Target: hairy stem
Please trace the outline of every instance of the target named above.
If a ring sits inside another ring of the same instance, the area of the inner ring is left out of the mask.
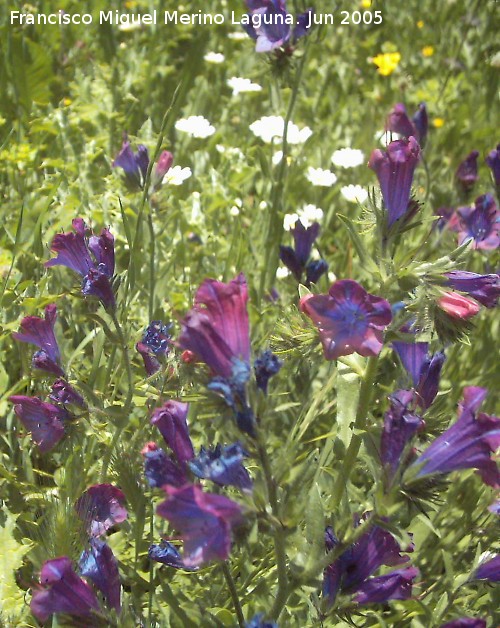
[[[235,583],[230,570],[228,563],[225,561],[221,563],[221,565],[223,574],[227,584],[236,614],[238,622],[239,627],[243,628],[245,624],[245,621],[238,594]]]

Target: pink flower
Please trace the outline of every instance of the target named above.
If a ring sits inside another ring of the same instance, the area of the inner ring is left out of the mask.
[[[479,304],[474,300],[455,292],[446,292],[442,297],[438,299],[438,306],[451,317],[457,319],[466,320],[475,316],[479,312],[480,308]]]

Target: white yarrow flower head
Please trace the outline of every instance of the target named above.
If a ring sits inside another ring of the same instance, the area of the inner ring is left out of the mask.
[[[192,170],[188,167],[174,166],[168,170],[163,179],[163,184],[165,184],[177,186],[181,185],[184,181],[192,176]]]
[[[331,160],[334,165],[338,167],[351,168],[359,166],[363,164],[364,160],[364,152],[358,149],[347,148],[343,148],[335,151],[332,155]]]
[[[216,64],[220,64],[224,62],[225,58],[223,54],[221,53],[211,52],[209,52],[204,55],[204,60],[210,63]]]
[[[331,171],[318,168],[309,167],[307,171],[306,177],[311,184],[315,186],[330,187],[335,184],[337,180],[337,176]]]
[[[207,119],[202,116],[190,116],[187,118],[178,120],[175,125],[176,130],[187,133],[193,137],[200,138],[205,138],[211,136],[215,131],[215,127],[212,126]]]
[[[293,228],[295,224],[299,219],[299,217],[297,213],[292,213],[294,214],[285,214],[283,223],[283,227],[285,231],[289,231]]]
[[[368,193],[366,189],[359,185],[351,185],[346,186],[342,187],[340,191],[343,197],[347,200],[354,203],[364,203],[368,197]]]
[[[232,77],[226,81],[228,85],[232,90],[232,95],[237,96],[241,93],[256,92],[260,92],[262,89],[261,85],[254,83],[249,79],[240,77]]]
[[[290,272],[288,268],[284,266],[280,266],[276,271],[276,275],[277,279],[283,279],[289,276]]]
[[[275,166],[279,164],[282,160],[283,156],[283,152],[282,151],[278,151],[274,153],[272,157],[272,162]]]
[[[322,209],[312,204],[306,204],[303,208],[298,211],[298,216],[302,223],[307,229],[310,225],[315,222],[319,222],[323,218],[324,214]]]
[[[250,130],[258,137],[267,143],[271,143],[276,139],[281,140],[283,137],[285,122],[282,116],[264,116],[250,125]],[[287,140],[289,144],[300,144],[305,142],[312,134],[312,130],[307,126],[301,129],[293,123],[289,121],[287,133]]]

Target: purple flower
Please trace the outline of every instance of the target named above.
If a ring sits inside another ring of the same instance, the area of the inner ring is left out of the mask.
[[[323,595],[332,605],[339,591],[348,594],[359,593],[354,599],[361,604],[376,602],[385,602],[391,599],[408,599],[411,595],[411,580],[417,575],[417,571],[398,570],[381,577],[371,578],[369,577],[383,565],[394,566],[406,563],[410,557],[401,555],[402,550],[391,534],[378,526],[373,526],[354,544],[341,554],[339,558],[324,570]],[[331,527],[327,527],[325,533],[326,550],[332,550],[339,542]],[[411,547],[405,551],[413,551]],[[388,578],[393,575],[393,579]]]
[[[107,530],[116,524],[120,523],[127,519],[128,514],[124,505],[125,501],[125,497],[122,491],[116,487],[110,484],[97,484],[88,488],[76,502],[75,508],[80,518],[85,522],[90,536],[97,537],[105,534]]]
[[[176,569],[183,569],[189,571],[197,571],[199,567],[190,567],[186,566],[180,553],[175,546],[166,540],[162,539],[159,544],[152,544],[148,550],[148,555],[150,559],[160,563],[165,564]]]
[[[72,568],[71,561],[67,556],[46,561],[42,566],[39,586],[34,589],[30,606],[32,614],[41,622],[45,623],[53,613],[66,613],[74,616],[85,617],[91,616],[94,611],[99,611],[99,604],[95,594],[88,584],[78,576]]]
[[[388,228],[405,215],[408,209],[414,172],[420,158],[420,147],[415,137],[411,136],[407,139],[397,140],[390,143],[385,152],[379,149],[372,150],[368,166],[376,172],[380,185],[385,206],[388,212]]]
[[[500,515],[500,499],[492,503],[488,508],[489,511],[493,513],[493,514]]]
[[[193,473],[193,474],[202,479],[209,479],[221,486],[234,486],[245,492],[252,492],[253,484],[248,472],[242,463],[243,459],[249,456],[240,443],[235,443],[222,448],[220,444],[216,446],[214,450],[206,450],[203,446],[199,454],[187,464]]]
[[[420,103],[417,110],[412,118],[413,126],[414,124],[416,132],[415,136],[422,150],[425,146],[426,140],[428,132],[428,116],[426,107],[425,103]]]
[[[313,9],[307,9],[304,13],[297,15],[296,20],[286,9],[286,0],[247,0],[247,6],[251,12],[247,16],[246,21],[242,21],[243,27],[249,36],[256,40],[256,52],[268,52],[283,47],[289,43],[295,44],[298,39],[308,34],[312,22]],[[294,28],[290,28],[292,24],[296,24]]]
[[[446,281],[444,285],[459,291],[464,292],[475,299],[487,308],[492,308],[497,305],[500,294],[500,276],[496,274],[482,275],[467,271],[453,271],[445,273]]]
[[[328,266],[326,262],[313,261],[309,262],[312,247],[319,234],[320,227],[318,223],[314,223],[306,229],[299,219],[291,230],[294,240],[294,248],[287,246],[280,245],[280,259],[293,274],[297,281],[301,281],[304,271],[306,272],[306,285],[310,285],[311,282],[315,283],[323,273],[328,270]]]
[[[405,369],[411,377],[414,387],[416,387],[420,379],[421,370],[428,353],[428,342],[413,342],[395,341],[391,344],[399,357]],[[409,329],[405,328],[400,331],[408,333]]]
[[[145,476],[149,484],[153,488],[160,488],[166,485],[181,486],[186,482],[186,477],[183,469],[175,462],[160,448],[154,443],[148,443],[141,451],[144,457],[144,470]]]
[[[481,563],[475,571],[473,575],[473,579],[480,580],[488,580],[492,582],[500,582],[500,553],[489,560]]]
[[[103,541],[97,538],[90,538],[90,547],[81,554],[79,562],[79,568],[81,575],[90,579],[99,591],[103,594],[109,608],[114,608],[119,614],[121,609],[121,587],[118,569],[118,563],[109,546]]]
[[[120,152],[112,163],[113,168],[117,167],[122,168],[128,181],[133,187],[137,187],[143,189],[146,179],[150,160],[148,150],[146,146],[140,144],[135,154],[131,148],[127,134],[124,134],[124,138]],[[161,184],[165,175],[171,167],[173,162],[173,155],[167,151],[163,151],[160,156],[151,176],[153,189],[157,189]]]
[[[60,352],[54,331],[54,327],[57,316],[56,308],[56,304],[48,304],[45,309],[45,318],[30,316],[23,318],[20,324],[21,328],[21,332],[13,333],[12,337],[19,341],[32,344],[39,347],[39,351],[35,353],[32,360],[33,366],[47,371],[59,376],[65,375],[60,365]]]
[[[254,370],[257,386],[261,390],[267,395],[268,380],[278,373],[284,363],[273,353],[269,350],[264,350],[257,358],[254,362]]]
[[[477,469],[485,483],[496,488],[500,487],[500,474],[497,465],[491,456],[500,445],[500,418],[476,412],[487,395],[487,390],[479,387],[465,387],[463,402],[459,404],[459,417],[457,421],[432,443],[415,461],[410,468],[418,469],[416,477],[419,478],[435,474],[446,474],[456,470],[471,468]]]
[[[69,383],[62,379],[58,379],[53,384],[51,388],[51,393],[49,397],[51,400],[64,406],[68,404],[76,405],[84,408],[86,404],[83,398]]]
[[[479,177],[478,176],[478,168],[477,159],[479,155],[479,151],[474,150],[460,163],[455,173],[455,176],[457,183],[463,192],[467,193],[471,191]]]
[[[384,414],[384,424],[381,439],[381,459],[384,466],[388,472],[389,479],[392,480],[401,462],[401,457],[411,439],[424,426],[424,422],[411,408],[415,402],[415,395],[413,391],[401,390],[393,394],[390,398],[390,409]]]
[[[408,567],[402,569],[393,571],[385,575],[366,580],[358,589],[354,599],[359,604],[384,603],[390,600],[405,600],[410,598],[412,594],[412,586],[414,578],[419,574],[418,570],[414,567]]]
[[[86,227],[82,218],[76,218],[72,222],[75,233],[70,232],[56,235],[52,241],[51,250],[57,253],[56,257],[46,262],[44,266],[49,267],[60,265],[68,267],[82,276],[82,293],[86,296],[96,296],[106,308],[115,308],[115,299],[111,283],[114,272],[115,263],[114,256],[114,238],[108,229],[104,228],[99,236],[89,235],[89,231]]]
[[[247,309],[248,293],[245,276],[241,273],[238,277],[226,284],[212,279],[206,279],[199,288],[195,297],[194,306],[181,323],[182,331],[177,344],[183,349],[192,351],[199,360],[207,364],[216,375],[229,379],[231,378],[235,358],[249,364],[250,356],[249,325]]]
[[[471,618],[467,617],[456,619],[441,625],[440,628],[486,628],[486,621],[482,619]]]
[[[386,130],[392,133],[396,133],[404,137],[408,138],[412,136],[416,137],[416,130],[414,125],[407,114],[406,108],[403,103],[399,103],[394,106],[389,115],[386,122]]]
[[[241,506],[224,496],[206,493],[197,485],[186,485],[180,488],[166,486],[169,497],[157,507],[157,514],[169,520],[173,527],[181,532],[184,543],[184,564],[189,567],[196,567],[213,560],[226,560],[230,554],[232,526],[240,522],[242,517],[242,511]]]
[[[162,358],[168,354],[171,335],[168,333],[171,325],[165,325],[160,321],[152,321],[146,329],[140,342],[136,344],[136,348],[143,358],[145,369],[149,377],[160,369],[161,365],[158,358]]]
[[[165,440],[166,444],[170,447],[179,463],[183,463],[194,458],[194,451],[189,432],[187,421],[187,416],[189,409],[189,404],[171,400],[165,403],[153,412],[151,420],[151,424],[156,426]]]
[[[474,207],[462,207],[457,210],[457,225],[455,229],[458,233],[458,241],[459,245],[470,239],[472,239],[474,249],[490,250],[500,247],[500,213],[491,194],[486,194],[476,198]]]
[[[32,435],[32,439],[39,448],[40,452],[44,453],[52,449],[64,437],[64,421],[69,416],[66,410],[49,403],[43,402],[39,398],[23,396],[11,396],[8,400],[15,404],[14,411],[24,426]]]
[[[496,148],[491,151],[486,158],[486,164],[488,165],[492,172],[495,184],[498,187],[500,187],[500,144],[498,144]]]
[[[303,312],[310,317],[318,328],[326,359],[332,360],[345,355],[349,355],[356,352],[363,356],[372,356],[380,354],[383,344],[383,332],[385,328],[392,320],[391,306],[385,299],[367,293],[358,282],[348,279],[334,282],[330,288],[328,295],[308,295],[301,299],[300,306]]]

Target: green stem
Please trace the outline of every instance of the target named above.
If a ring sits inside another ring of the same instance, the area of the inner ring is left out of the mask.
[[[308,45],[307,42],[297,71],[284,123],[282,147],[282,158],[278,168],[277,175],[274,181],[271,193],[267,231],[266,235],[264,264],[261,273],[259,292],[259,301],[271,290],[279,262],[279,253],[278,244],[280,243],[283,229],[283,195],[287,165],[288,147],[288,126],[294,111],[302,75],[307,55]]]
[[[245,621],[238,594],[235,583],[233,578],[229,567],[226,561],[221,563],[221,565],[223,574],[227,584],[236,614],[238,622],[238,627],[243,628],[245,625]]]
[[[119,340],[127,375],[128,387],[127,395],[124,407],[125,414],[130,410],[134,389],[130,358],[128,347],[122,328],[119,322],[115,310],[111,311],[111,315]]]
[[[147,219],[148,223],[150,238],[150,249],[149,272],[149,321],[153,320],[154,312],[155,288],[155,253],[156,249],[155,234],[151,210],[150,208]]]
[[[276,528],[273,534],[274,545],[278,579],[278,587],[273,606],[270,613],[271,619],[278,619],[279,616],[288,598],[289,592],[286,560],[285,537],[282,529]],[[268,455],[264,445],[259,438],[258,447],[258,452],[264,473],[268,496],[273,516],[276,521],[280,521],[280,511],[276,483],[272,473],[272,469]]]
[[[362,438],[358,431],[365,429],[368,411],[373,397],[375,379],[377,371],[378,361],[378,356],[369,357],[361,386],[353,433],[340,471],[333,489],[333,503],[340,504],[351,473],[353,469],[362,442]]]

